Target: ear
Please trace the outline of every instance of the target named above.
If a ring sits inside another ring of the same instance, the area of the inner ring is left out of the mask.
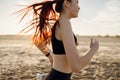
[[[70,7],[70,2],[68,0],[64,0],[64,4],[66,8]]]

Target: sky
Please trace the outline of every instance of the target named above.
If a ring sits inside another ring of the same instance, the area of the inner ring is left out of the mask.
[[[78,18],[73,19],[71,20],[72,26],[74,33],[81,35],[120,35],[120,0],[79,0],[80,11],[79,14]],[[40,1],[42,0],[0,0],[0,35],[17,34],[22,30],[24,25],[23,23],[19,24],[18,25],[19,19],[16,15],[12,15],[12,13],[24,7],[18,6],[16,5],[23,5],[30,4],[34,2]]]

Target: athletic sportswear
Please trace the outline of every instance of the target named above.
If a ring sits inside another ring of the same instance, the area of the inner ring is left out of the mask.
[[[61,41],[57,39],[56,40],[55,34],[56,24],[53,29],[53,33],[52,40],[51,39],[52,45],[53,53],[58,55],[61,54],[65,54],[65,49],[62,41]],[[73,33],[75,42],[77,45],[77,39],[75,35]]]

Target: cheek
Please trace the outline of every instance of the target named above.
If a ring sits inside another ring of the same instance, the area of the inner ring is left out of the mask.
[[[73,18],[78,16],[78,5],[74,3],[75,4],[71,4],[71,6],[69,10],[70,10],[71,17],[73,17]]]
[[[78,16],[78,11],[74,9],[71,9],[71,15],[73,18]]]

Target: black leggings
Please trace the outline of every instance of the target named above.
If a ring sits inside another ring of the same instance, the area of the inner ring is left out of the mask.
[[[63,73],[58,71],[54,69],[52,69],[48,75],[45,80],[70,80],[70,79],[72,73]]]

